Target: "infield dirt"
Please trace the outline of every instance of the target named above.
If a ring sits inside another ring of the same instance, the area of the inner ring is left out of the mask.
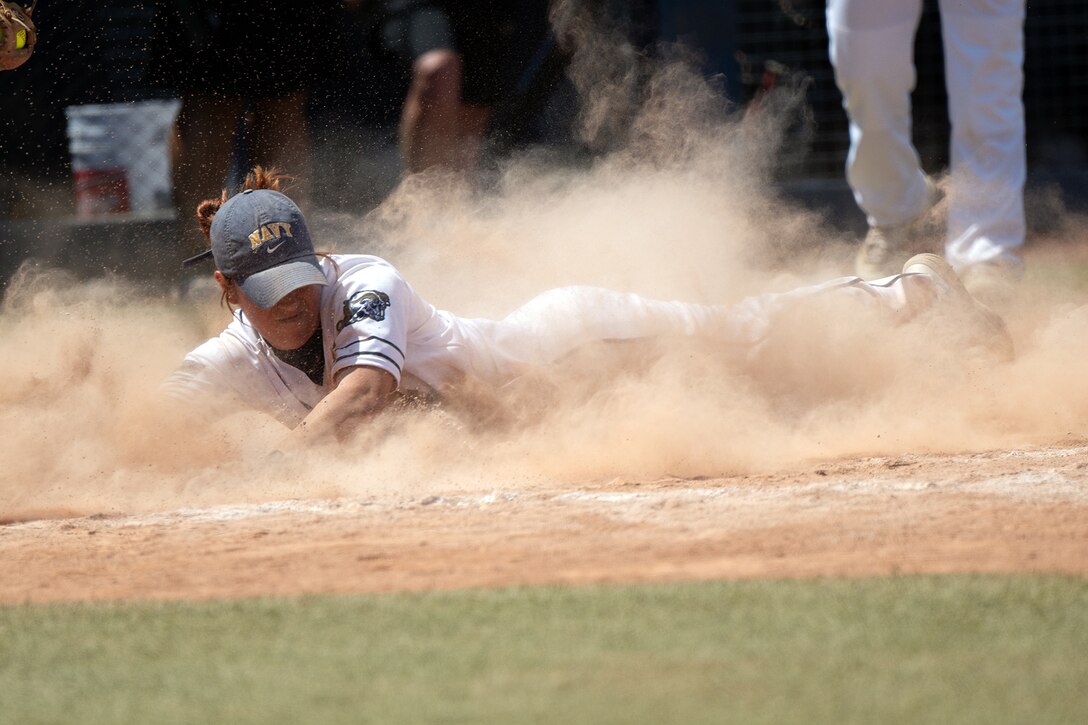
[[[609,481],[572,486],[535,485],[496,489],[487,493],[301,500],[184,510],[137,516],[100,516],[10,524],[0,528],[0,602],[123,599],[192,599],[314,593],[349,593],[545,584],[975,572],[1059,572],[1088,575],[1088,446],[966,455],[913,455],[836,461],[764,475],[704,480]]]

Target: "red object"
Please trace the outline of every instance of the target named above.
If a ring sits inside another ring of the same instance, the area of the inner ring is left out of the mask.
[[[103,169],[90,169],[74,171],[74,175],[77,217],[82,218],[129,212],[130,208],[126,172],[124,168],[107,168]]]

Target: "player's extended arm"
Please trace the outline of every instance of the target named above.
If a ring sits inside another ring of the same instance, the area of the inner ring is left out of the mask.
[[[384,409],[390,403],[397,386],[395,378],[389,372],[373,367],[358,366],[347,369],[340,377],[336,388],[318,403],[302,422],[288,437],[291,444],[327,441],[333,439],[344,440],[362,424]]]

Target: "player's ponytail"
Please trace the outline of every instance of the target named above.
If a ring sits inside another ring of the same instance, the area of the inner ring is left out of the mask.
[[[206,239],[210,242],[210,230],[213,218],[219,209],[226,200],[226,190],[220,199],[208,199],[201,202],[197,208],[197,218],[199,226]]]
[[[267,168],[257,165],[247,174],[241,190],[262,189],[268,189],[276,191],[285,192],[289,187],[290,182],[294,180],[293,176],[285,173],[274,167]]]
[[[285,191],[294,177],[284,173],[273,167],[266,168],[258,165],[248,172],[242,186],[242,191],[254,189],[270,189],[276,191]],[[220,208],[231,197],[225,188],[218,199],[208,199],[201,202],[197,208],[197,220],[200,228],[206,239],[210,240],[210,230],[213,218]]]

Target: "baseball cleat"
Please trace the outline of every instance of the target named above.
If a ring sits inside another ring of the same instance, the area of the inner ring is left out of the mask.
[[[908,303],[919,312],[929,308],[952,315],[951,320],[959,325],[968,347],[985,347],[1003,361],[1011,361],[1014,356],[1013,342],[1002,317],[973,297],[949,263],[940,256],[932,253],[922,253],[911,257],[904,265],[902,271],[907,292]],[[931,282],[931,289],[923,290],[912,284],[909,277],[922,275]]]
[[[865,237],[855,259],[855,270],[858,276],[867,280],[882,278],[894,274],[899,267],[899,261],[902,255],[901,249],[905,247],[909,234],[909,224],[880,227],[871,227]]]
[[[1002,260],[972,264],[961,271],[960,276],[965,286],[974,298],[988,307],[1001,313],[1007,313],[1014,306],[1020,281],[1024,274],[1024,264],[1018,259]]]
[[[920,247],[925,248],[923,244],[923,228],[928,212],[943,199],[943,194],[933,181],[926,177],[926,199],[924,209],[913,219],[898,225],[880,225],[870,227],[855,256],[855,273],[864,280],[877,279],[897,274],[905,260]]]

